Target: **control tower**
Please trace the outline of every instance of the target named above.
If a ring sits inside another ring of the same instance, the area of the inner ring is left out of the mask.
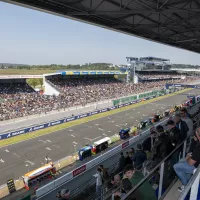
[[[128,64],[128,70],[127,79],[127,83],[130,83],[128,82],[133,81],[134,83],[138,83],[137,82],[135,74],[136,69],[136,65],[139,60],[139,58],[133,57],[126,57]]]

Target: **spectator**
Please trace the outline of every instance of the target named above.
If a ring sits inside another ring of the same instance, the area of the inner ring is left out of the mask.
[[[175,117],[174,120],[177,128],[179,128],[181,135],[181,141],[185,140],[187,136],[187,134],[189,130],[188,126],[187,126],[186,122],[181,119],[181,115],[177,113],[176,115],[175,113]]]
[[[130,157],[130,153],[128,152],[126,152],[127,156],[125,158],[125,166],[129,164],[132,164],[132,161]]]
[[[125,158],[123,154],[123,152],[121,152],[120,155],[119,164],[117,172],[118,173],[123,171],[125,164]]]
[[[101,200],[102,198],[102,188],[103,184],[104,180],[103,182],[102,170],[99,168],[98,167],[97,172],[94,176],[96,179],[96,192],[98,197],[97,200]]]
[[[120,198],[120,200],[123,196],[124,198],[128,192],[132,189],[132,185],[128,178],[123,178],[121,182],[122,182],[121,185],[121,190],[117,192],[114,193],[114,199],[116,199],[116,197]]]
[[[188,134],[187,132],[187,136],[194,134],[193,133],[193,121],[188,117],[188,113],[186,108],[184,106],[182,109],[181,107],[180,114],[181,116],[183,121],[185,121],[189,129]]]
[[[191,141],[191,144],[188,152],[191,152],[192,153],[198,144],[199,143],[197,137],[194,135]]]
[[[133,148],[131,148],[132,154],[136,153],[135,152],[135,149]]]
[[[113,180],[111,180],[112,185],[115,190],[117,188],[120,187],[121,183],[121,178],[119,174],[115,175]]]
[[[178,129],[174,121],[173,120],[169,120],[166,125],[167,125],[168,129],[168,131],[170,139],[171,149],[172,147],[171,151],[172,150],[181,142],[181,132],[179,128]]]
[[[134,168],[138,170],[140,170],[142,168],[142,164],[143,164],[146,159],[147,161],[147,156],[145,152],[142,150],[142,146],[141,144],[137,144],[137,150],[135,154],[133,155],[132,159]]]
[[[108,180],[109,179],[109,175],[106,167],[105,169],[103,165],[99,165],[99,167],[102,171],[103,176],[104,180]]]
[[[182,183],[182,186],[178,188],[180,192],[182,192],[189,181],[193,173],[195,168],[197,168],[200,162],[200,143],[200,128],[197,128],[196,133],[195,133],[198,140],[198,143],[196,147],[195,148],[192,153],[190,151],[187,155],[186,158],[181,160],[176,164],[174,165],[174,169],[178,177]]]
[[[132,196],[137,199],[148,200],[156,200],[157,198],[155,192],[152,187],[148,181],[145,181],[144,183],[135,190]],[[144,177],[142,173],[134,169],[132,165],[127,165],[124,169],[124,173],[127,178],[128,178],[132,185],[132,187],[136,186]]]
[[[177,128],[175,122],[173,120],[169,120],[167,123],[169,136],[170,138],[170,151],[172,151],[178,146],[181,141],[181,132],[179,128]],[[171,172],[170,175],[172,175],[173,171],[173,165],[178,162],[179,156],[181,149],[180,147],[180,149],[173,153],[173,154],[170,159],[171,168]]]
[[[110,177],[108,172],[106,168],[103,167],[103,165],[100,165],[99,168],[101,169],[102,173],[103,180],[107,188],[109,187],[109,181]]]
[[[162,125],[159,125],[156,127],[157,137],[154,144],[153,143],[152,155],[153,153],[152,158],[152,167],[154,167],[167,156],[169,152],[169,148],[170,140],[168,135],[166,134]]]
[[[152,146],[151,141],[151,137],[149,137],[143,141],[142,146],[144,151],[148,151],[151,152]]]
[[[26,83],[0,83],[0,114],[1,112],[0,119],[1,121],[31,115],[44,113],[48,113],[54,110],[60,111],[62,109],[67,109],[65,108],[81,105],[83,106],[87,104],[104,100],[109,99],[117,98],[122,96],[126,96],[132,94],[137,94],[158,89],[162,90],[166,84],[166,80],[159,79],[161,80],[146,81],[140,82],[136,84],[132,83],[124,83],[114,78],[108,78],[98,77],[98,79],[93,77],[88,78],[81,76],[78,78],[66,78],[60,75],[56,76],[48,77],[46,80],[49,84],[56,88],[60,91],[60,95],[56,96],[41,95],[40,93],[36,92]],[[183,81],[187,82],[192,81],[196,78],[197,79],[199,77],[188,77]],[[179,80],[175,80],[174,83],[179,83],[181,79]],[[173,83],[173,81],[169,79],[168,83]]]

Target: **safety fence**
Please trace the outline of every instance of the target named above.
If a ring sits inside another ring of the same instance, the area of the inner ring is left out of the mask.
[[[36,193],[37,197],[41,197],[58,188],[61,187],[68,182],[75,178],[79,176],[83,173],[90,170],[104,161],[112,157],[120,152],[126,148],[130,147],[134,144],[149,137],[149,132],[151,127],[155,125],[152,125],[152,126],[143,132],[138,135],[127,140],[123,143],[102,154],[88,162],[79,167],[72,171],[62,176],[42,187],[37,190]],[[156,125],[160,124],[164,125],[169,118],[167,118],[162,121],[156,124]],[[194,112],[199,108],[199,104],[192,108],[191,112]]]
[[[138,135],[133,137],[128,140],[117,146],[112,148],[111,150],[107,151],[96,157],[90,161],[86,163],[72,171],[68,173],[48,184],[38,189],[36,192],[37,197],[39,197],[45,195],[45,194],[58,188],[85,172],[91,169],[104,161],[117,154],[126,148],[127,148],[140,141],[148,137],[150,129],[152,126]],[[155,125],[161,124],[164,124],[169,119],[167,118],[160,122]]]
[[[139,100],[134,100],[127,103],[122,104],[110,107],[97,110],[90,112],[85,113],[74,116],[64,118],[57,120],[39,124],[21,129],[13,131],[11,131],[0,134],[0,140],[8,139],[9,138],[24,134],[32,133],[32,132],[47,128],[61,124],[73,121],[78,119],[82,119],[83,118],[101,113],[106,112],[123,107],[131,105],[138,103],[142,101],[141,99],[137,99]],[[148,97],[143,99],[144,101],[157,97],[156,95],[154,96]],[[160,95],[161,97],[161,94]]]
[[[131,200],[133,197],[134,193],[145,181],[149,181],[151,182],[153,177],[155,177],[155,174],[158,174],[158,179],[156,183],[158,185],[157,190],[157,195],[159,200],[161,199],[165,199],[166,196],[175,183],[174,178],[173,176],[171,180],[168,175],[169,173],[168,163],[170,162],[170,158],[176,153],[180,153],[180,148],[182,148],[181,155],[180,159],[184,159],[186,154],[187,143],[188,139],[190,139],[191,135],[190,135],[183,141],[166,157],[158,164],[140,181],[129,191],[127,192],[126,196],[125,196],[120,199],[125,200]],[[200,173],[199,175],[200,170],[200,166],[199,166],[194,174],[192,178],[186,187],[184,192],[180,195],[179,200],[184,200],[188,193],[191,187],[190,196],[190,200],[196,200],[197,198],[199,183]],[[200,125],[200,116],[199,114],[197,119],[198,119],[194,124],[195,128],[196,127]],[[109,195],[104,198],[105,200],[109,200],[111,199],[111,195]],[[167,197],[166,200],[172,200]],[[172,199],[175,200],[175,198],[173,195]],[[116,192],[117,190],[113,191]]]
[[[132,96],[121,98],[114,100],[113,99],[113,104],[114,106],[119,105],[125,103],[126,103],[137,100],[142,99],[149,98],[153,98],[158,96],[162,96],[168,93],[170,93],[174,91],[171,89],[167,89],[169,90],[156,90],[149,92],[147,92],[139,94]],[[181,88],[177,89],[178,90]]]
[[[95,191],[95,189],[94,187],[96,178],[92,177],[91,178],[91,179],[83,184],[78,186],[76,189],[71,191],[71,199],[76,199],[76,196],[82,196],[84,195],[88,197],[87,200],[91,200],[95,199],[98,195]],[[110,166],[105,166],[110,168],[107,169],[110,175],[114,175],[117,173],[115,173],[118,167],[118,161],[116,162]],[[112,193],[112,189],[108,190],[107,185],[104,181],[104,187],[102,189],[102,194],[105,195],[110,194]],[[144,175],[146,172],[146,165],[150,164],[148,159],[144,164],[143,162],[143,168],[141,170],[143,173]],[[197,115],[196,112],[193,118],[196,122],[197,121],[200,119],[200,114],[198,113]],[[139,142],[142,143],[142,141]],[[92,191],[91,189],[92,187]]]
[[[34,127],[25,128],[21,130],[11,132],[3,134],[0,135],[0,139],[5,139],[21,134],[29,133],[34,131],[38,130],[52,126],[70,121],[82,118],[88,116],[95,115],[95,114],[104,112],[115,109],[140,102],[142,100],[137,100],[139,101],[130,102],[122,105],[110,107],[105,109],[98,110],[93,112],[85,113],[87,114],[82,114],[68,118],[66,118],[59,120],[54,121],[43,124],[32,126]],[[59,180],[64,180],[64,182],[65,182],[77,176],[77,174],[84,172],[86,169],[86,167],[84,165],[79,168],[78,168],[73,172],[73,176],[66,176],[69,178],[65,179],[65,178]],[[122,149],[126,148],[127,147],[132,144],[133,141],[131,140],[122,144]],[[58,164],[60,170],[60,161],[58,161],[54,163],[57,164]],[[61,159],[61,163],[63,161],[64,163],[65,159]],[[87,170],[89,166],[90,168],[90,164],[87,165]],[[6,189],[5,194],[7,194],[7,190]],[[148,100],[149,98],[144,99],[144,100]],[[70,158],[67,157],[68,161]],[[22,188],[20,185],[19,189]],[[142,135],[141,133],[140,137]],[[21,180],[20,183],[21,185]],[[144,132],[146,132],[145,130]]]

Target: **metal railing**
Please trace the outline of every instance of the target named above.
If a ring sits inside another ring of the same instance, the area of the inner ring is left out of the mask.
[[[172,152],[155,167],[150,171],[148,175],[144,177],[141,181],[130,190],[125,197],[122,198],[122,200],[128,200],[132,197],[131,196],[135,191],[139,187],[146,181],[149,179],[154,172],[159,169],[160,172],[158,173],[160,174],[158,192],[158,199],[161,199],[162,195],[163,183],[164,170],[165,166],[165,162],[169,160],[172,155],[179,150],[182,145],[183,145],[182,158],[186,158],[185,157],[186,150],[187,140],[192,136],[190,135],[175,148]],[[200,169],[198,168],[195,174],[188,184],[185,191],[180,198],[180,200],[183,200],[184,198],[187,194],[191,186],[192,187],[193,185],[193,191],[197,191],[195,184],[196,183],[199,181],[200,176],[199,171],[200,173]],[[200,121],[200,119],[198,119],[198,121],[193,125],[198,125],[198,124]],[[192,198],[191,200],[196,200],[196,198]],[[199,185],[200,184],[196,184],[198,188]],[[109,199],[109,197],[104,199]],[[195,193],[197,196],[197,192]],[[200,114],[197,115],[200,116]]]
[[[84,185],[77,187],[79,188],[74,189],[72,193],[73,193],[72,197],[75,197],[75,193],[77,195],[76,191],[79,191],[79,195],[81,190],[82,192],[83,188],[87,187],[86,186],[86,184],[82,184]],[[94,192],[90,192],[90,196],[87,200],[95,199],[96,195],[97,194],[93,191]],[[95,182],[95,180],[93,177],[92,180],[88,181],[90,182],[87,181],[88,184],[87,185],[92,186],[94,186]],[[105,196],[106,195],[109,193],[109,190],[106,190],[108,189],[104,186],[102,190],[102,192]],[[119,163],[117,162],[115,163],[108,168],[110,173],[111,172],[114,171],[110,169],[112,168],[113,170],[113,166],[115,166]],[[198,115],[195,115],[193,119],[198,119],[198,116],[200,116],[200,114],[196,114]],[[142,168],[143,171],[145,175],[146,172],[146,168],[144,164],[144,168]],[[172,153],[176,151],[175,149],[169,156],[169,158],[171,154],[174,154]],[[185,146],[184,146],[185,148],[187,147]],[[105,183],[104,185],[106,185]],[[181,147],[181,144],[180,145]]]
[[[57,181],[55,184],[54,182],[52,183],[47,184],[45,187],[40,188],[37,192],[38,197],[42,197],[45,193],[49,193],[50,191],[58,189],[60,187],[64,187],[62,186],[68,182],[70,181],[64,181],[63,180],[62,178],[61,182],[62,180],[64,182],[59,183],[57,182],[60,181],[60,179],[58,180]],[[139,136],[141,137],[135,138],[134,143],[130,143],[130,145],[133,145],[135,142],[140,141],[142,140],[140,139],[144,139],[148,137],[148,134],[144,133],[146,134],[142,134]],[[104,161],[108,159],[106,156],[105,160],[103,157],[99,163],[96,163],[96,166],[100,164]],[[87,171],[91,169],[90,166],[87,170]],[[121,151],[117,152],[119,151],[115,152],[115,154],[120,152]],[[198,105],[193,106],[196,108],[196,106],[200,106]],[[81,186],[77,186],[80,187],[81,189]],[[115,149],[114,147],[113,151]],[[48,188],[47,189],[47,190],[44,189]],[[74,190],[78,191],[75,189],[74,189]],[[78,194],[80,192],[79,190]],[[190,110],[192,111],[194,110]],[[193,113],[195,112],[191,112]],[[142,131],[144,131],[143,129]],[[89,185],[89,182],[88,183]]]
[[[178,150],[179,150],[182,145],[183,147],[183,149],[182,158],[186,157],[185,156],[187,141],[191,136],[188,136],[185,140],[180,143],[172,152],[155,167],[148,173],[148,175],[143,178],[132,190],[127,193],[126,197],[122,198],[124,200],[128,200],[130,199],[130,195],[134,193],[135,190],[139,187],[147,180],[151,179],[151,175],[157,170],[160,168],[160,174],[158,192],[158,199],[161,199],[161,197],[163,198],[162,194],[163,184],[163,179],[165,164],[166,161],[169,161],[170,157]],[[186,188],[187,190],[182,198],[178,200],[183,200],[184,198],[187,194],[191,186],[193,186],[193,190],[196,191],[198,190],[198,185],[195,189],[195,183],[199,182],[200,176],[198,173],[200,170],[198,167],[199,171],[197,170],[195,174],[195,178],[193,175],[193,177],[188,184]],[[194,117],[197,121],[194,124],[194,126],[198,126],[200,121],[200,114],[198,114]],[[111,198],[111,195],[108,195],[103,198],[106,200],[107,200]],[[119,190],[121,188],[117,188],[113,193]],[[195,199],[190,199],[193,200]],[[195,193],[194,191],[193,193]]]

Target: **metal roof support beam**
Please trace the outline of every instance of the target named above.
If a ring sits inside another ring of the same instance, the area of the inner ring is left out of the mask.
[[[158,8],[160,9],[166,5],[167,3],[171,1],[172,0],[167,0]]]

